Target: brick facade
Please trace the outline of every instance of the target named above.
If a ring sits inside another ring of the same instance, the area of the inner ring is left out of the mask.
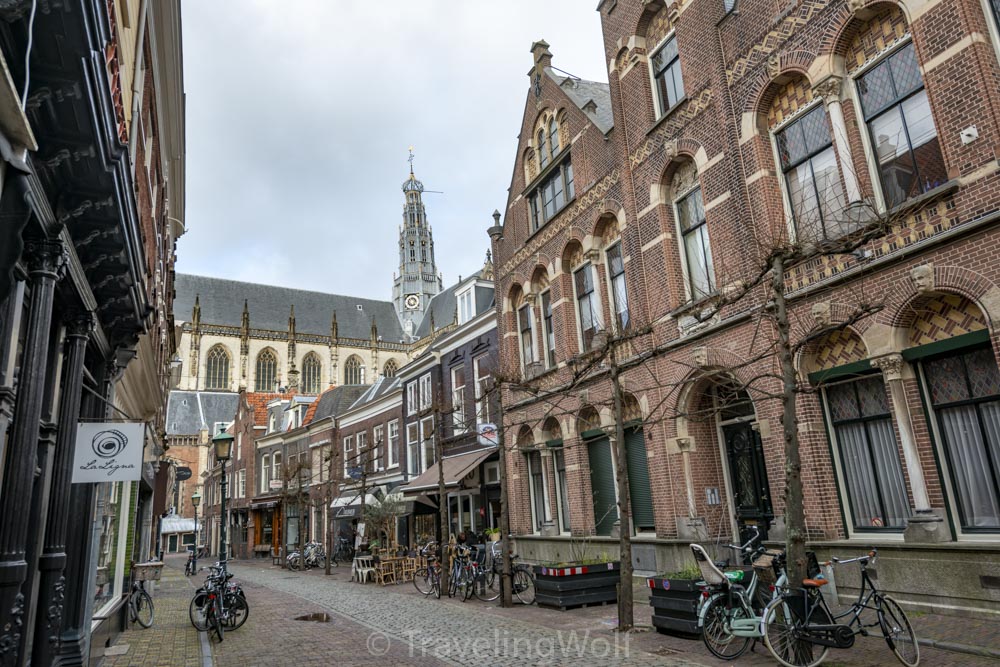
[[[590,363],[580,311],[595,308],[595,350],[606,336],[629,335],[618,356],[627,403],[639,408],[656,529],[641,538],[656,549],[655,560],[641,569],[673,569],[689,538],[727,537],[749,519],[733,490],[742,461],[724,441],[740,428],[721,425],[719,379],[731,376],[752,404],[743,438],[760,442],[767,506],[756,520],[763,524],[773,515],[770,538],[783,540],[784,462],[777,359],[768,352],[776,336],[755,295],[703,318],[714,294],[728,294],[755,272],[769,248],[820,232],[788,189],[776,136],[819,108],[835,174],[825,190],[840,192],[841,212],[868,209],[887,222],[884,233],[853,255],[814,258],[789,268],[784,275],[794,336],[849,318],[858,303],[876,304],[874,313],[796,351],[802,388],[797,400],[808,535],[817,545],[840,540],[921,545],[939,540],[1000,546],[1000,525],[960,516],[954,473],[940,423],[931,425],[926,356],[959,343],[997,342],[992,322],[1000,316],[996,269],[1000,86],[996,27],[978,0],[890,3],[805,1],[786,7],[746,0],[727,16],[721,2],[608,0],[600,5],[610,84],[587,100],[578,91],[600,85],[568,78],[552,69],[548,44],[536,43],[509,199],[496,249],[502,375],[535,385],[531,392],[509,385],[504,393],[507,442],[521,450],[546,452],[545,442],[562,439],[571,533],[580,536],[596,530],[587,434],[614,426],[608,367]],[[825,368],[875,373],[881,384],[895,446],[887,454],[903,485],[904,516],[894,524],[885,508],[854,520],[842,448],[830,424],[829,394],[810,382],[810,373]],[[539,118],[561,118],[559,150],[551,161],[572,160],[575,192],[535,231],[530,198],[551,172],[537,165]],[[863,113],[860,102],[907,87],[910,113],[925,94],[930,116],[906,120],[916,162],[890,162],[887,125],[888,111]],[[712,260],[706,288],[684,253],[678,207],[689,193],[699,193]],[[540,535],[532,519],[527,456],[509,456],[512,530],[521,536]],[[683,87],[681,97],[660,104],[650,63],[675,38]],[[906,58],[911,48],[922,76],[889,89],[869,75],[888,58]],[[614,272],[609,253],[621,241],[629,322],[615,315]],[[566,547],[556,539],[523,538],[520,553],[542,559]],[[546,357],[542,294],[552,306],[555,366]],[[542,456],[548,504],[559,518],[552,456]],[[996,608],[987,591],[965,593],[956,606]],[[524,325],[517,312],[526,307],[532,316],[532,359],[525,361]],[[590,270],[596,296],[586,303],[579,272]],[[925,534],[909,529],[932,515],[942,518]],[[930,591],[906,597],[915,603],[935,600]],[[601,128],[600,111],[613,116],[613,127]],[[962,136],[973,125],[979,137]]]

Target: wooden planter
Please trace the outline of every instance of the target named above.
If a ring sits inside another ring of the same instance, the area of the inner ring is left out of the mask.
[[[604,604],[617,602],[617,587],[620,581],[620,561],[590,565],[569,565],[561,567],[534,566],[535,582],[535,599],[538,605],[565,610],[569,608],[595,604]]]
[[[701,630],[698,626],[698,606],[702,594],[699,588],[700,581],[685,579],[671,579],[655,577],[646,579],[651,591],[650,604],[653,609],[652,623],[658,632],[680,632],[700,635]]]

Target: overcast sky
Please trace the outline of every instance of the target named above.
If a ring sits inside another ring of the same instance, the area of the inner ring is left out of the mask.
[[[415,146],[415,173],[428,190],[444,191],[423,197],[434,235],[437,264],[447,285],[479,269],[490,242],[486,233],[492,211],[505,208],[531,63],[530,44],[541,37],[550,43],[555,66],[586,79],[607,81],[596,0],[263,0],[183,0],[184,71],[187,109],[187,233],[179,240],[177,271],[382,299],[391,299],[392,274],[398,270],[397,235],[404,201],[400,187],[408,174],[407,147]]]

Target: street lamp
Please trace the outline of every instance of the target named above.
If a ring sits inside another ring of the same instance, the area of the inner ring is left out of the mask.
[[[198,525],[198,509],[201,500],[201,496],[199,492],[195,491],[191,497],[191,502],[194,509],[194,522],[195,520],[194,531],[193,568],[194,572],[197,572],[197,560],[199,536]]]
[[[222,463],[221,485],[220,558],[223,570],[226,571],[228,549],[227,544],[227,524],[226,501],[228,486],[228,480],[226,472],[226,462],[230,459],[234,437],[231,433],[222,432],[212,438],[216,460]]]

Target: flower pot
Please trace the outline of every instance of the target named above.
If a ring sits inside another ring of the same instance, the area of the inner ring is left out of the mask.
[[[620,581],[620,562],[616,562],[585,565],[568,564],[564,566],[534,566],[535,584],[535,599],[537,604],[562,610],[587,605],[617,602],[617,587]]]
[[[698,608],[701,597],[700,581],[687,579],[674,579],[659,577],[647,578],[647,583],[651,590],[650,605],[653,609],[652,623],[658,632],[678,632],[692,634],[700,634],[701,630],[698,626]]]

